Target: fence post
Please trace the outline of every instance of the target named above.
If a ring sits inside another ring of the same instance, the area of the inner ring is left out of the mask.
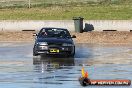
[[[31,0],[28,0],[28,8],[31,8]]]

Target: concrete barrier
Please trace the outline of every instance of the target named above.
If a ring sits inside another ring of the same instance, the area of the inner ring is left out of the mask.
[[[91,20],[87,21],[87,20],[83,22],[85,23],[84,26],[87,24],[89,24],[93,25],[94,28],[92,29],[95,31],[111,30],[124,31],[128,31],[132,30],[132,20]]]
[[[43,27],[53,27],[66,28],[70,30],[68,31],[74,31],[75,29],[74,25],[74,21],[72,20],[19,20],[21,21],[17,20],[1,20],[0,23],[0,30],[13,31],[31,30],[39,30]],[[96,31],[111,30],[124,31],[128,31],[132,30],[132,20],[84,20],[84,29],[87,31]]]
[[[7,20],[3,21],[0,21],[0,30],[15,31],[30,30],[39,30],[44,27],[51,27],[66,28],[70,30],[70,31],[74,31],[74,22],[71,20],[43,20],[45,21],[41,20],[43,21],[37,20],[26,20],[28,21],[24,20],[20,21],[15,20],[17,21],[13,20]]]

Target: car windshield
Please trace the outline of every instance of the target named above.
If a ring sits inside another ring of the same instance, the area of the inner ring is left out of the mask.
[[[53,28],[45,28],[41,29],[41,31],[39,33],[39,37],[49,37],[62,38],[66,38],[70,37],[70,36],[69,32],[65,29],[61,29]]]

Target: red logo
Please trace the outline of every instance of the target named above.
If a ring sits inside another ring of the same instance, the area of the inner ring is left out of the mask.
[[[89,73],[84,71],[84,67],[82,67],[81,73],[82,75],[79,79],[79,81],[82,86],[95,85],[102,85],[100,86],[105,85],[110,85],[115,86],[113,85],[120,86],[130,86],[131,84],[131,80],[122,79],[114,80],[92,80],[88,77],[89,75],[87,74]]]

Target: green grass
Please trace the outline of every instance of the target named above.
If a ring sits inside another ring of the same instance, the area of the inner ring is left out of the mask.
[[[0,20],[70,20],[75,16],[79,16],[83,17],[87,20],[132,20],[132,0],[111,0],[113,1],[107,0],[103,0],[99,2],[85,3],[79,3],[80,0],[76,0],[79,2],[69,2],[69,4],[63,3],[56,3],[55,5],[55,1],[57,1],[58,0],[54,0],[51,4],[48,0],[40,0],[43,1],[45,1],[45,3],[32,4],[32,8],[29,9],[29,8],[21,6],[15,6],[7,7],[9,6],[0,9]],[[62,2],[66,1],[65,2],[69,0],[62,0],[64,1]],[[50,1],[53,1],[53,0],[49,0]],[[47,1],[47,5],[46,3],[45,5],[46,2]],[[118,2],[119,1],[121,2]]]

